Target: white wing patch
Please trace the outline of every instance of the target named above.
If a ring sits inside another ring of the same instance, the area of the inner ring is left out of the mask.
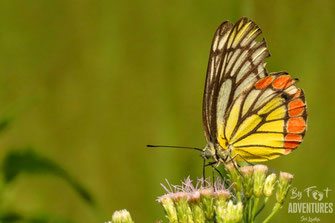
[[[218,42],[219,36],[216,36],[213,42],[212,49],[214,51],[216,51]]]
[[[225,114],[227,107],[228,100],[231,92],[232,83],[231,79],[227,79],[223,84],[220,89],[217,104],[217,131],[221,130],[219,128],[222,126],[224,117],[222,114]]]
[[[275,95],[276,95],[274,90],[270,88],[267,88],[262,94],[257,101],[254,106],[253,109],[256,109],[262,106],[266,103],[268,102],[269,98],[274,96]]]
[[[225,44],[229,34],[229,32],[226,32],[221,38],[221,40],[220,40],[218,49],[221,50],[223,49],[224,44]]]
[[[236,89],[234,94],[234,98],[235,98],[239,95],[249,87],[250,87],[250,85],[256,81],[257,81],[257,77],[256,74],[251,73]]]
[[[243,106],[242,112],[242,116],[244,116],[250,108],[254,101],[254,99],[258,97],[258,95],[262,92],[259,90],[253,90],[248,94]]]

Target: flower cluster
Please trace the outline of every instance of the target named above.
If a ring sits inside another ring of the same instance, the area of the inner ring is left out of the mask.
[[[203,179],[199,179],[194,187],[189,177],[180,184],[180,186],[167,183],[169,189],[163,185],[162,185],[168,193],[157,199],[164,209],[169,222],[174,223],[187,223],[192,222],[196,223],[213,222],[237,222],[241,221],[242,217],[243,206],[241,202],[234,202],[231,200],[232,194],[229,190],[225,188],[225,182],[219,179],[212,183],[208,180]]]
[[[276,202],[270,214],[263,222],[268,222],[271,217],[281,208],[288,192],[291,186],[291,182],[293,178],[292,174],[284,172],[280,172],[279,179],[277,179],[277,175],[274,173],[268,173],[268,167],[264,165],[246,166],[239,168],[238,169],[234,163],[230,163],[225,166],[228,173],[230,179],[233,184],[233,188],[237,198],[238,198],[238,201],[242,202],[244,206],[243,217],[243,222],[254,222],[255,217],[261,212],[267,203],[269,198],[273,193],[277,183],[276,193],[275,194],[276,198]],[[261,198],[264,198],[262,206],[258,209],[258,205]]]
[[[266,222],[281,208],[290,187],[293,177],[290,173],[280,172],[279,180],[275,173],[268,173],[268,167],[263,165],[247,166],[239,168],[234,164],[230,163],[225,166],[227,172],[229,177],[226,181],[217,179],[214,183],[204,179],[199,179],[194,187],[189,177],[183,181],[181,185],[172,185],[167,182],[168,188],[162,185],[168,193],[158,198],[158,202],[163,206],[167,217],[170,223],[181,223],[192,222],[196,223],[215,222],[213,223],[253,222],[258,214],[262,211],[271,195],[274,194],[275,186],[277,185],[275,194],[276,198],[276,203],[270,214],[263,222]],[[258,209],[258,205],[262,197],[264,198],[262,206]]]
[[[258,215],[268,203],[268,198],[274,195],[276,202],[267,218],[263,219],[263,223],[267,223],[282,206],[290,188],[293,177],[290,173],[280,172],[279,177],[274,173],[269,173],[267,166],[261,165],[237,167],[235,163],[230,163],[224,166],[228,177],[226,180],[218,178],[213,182],[208,179],[199,178],[194,185],[188,176],[180,185],[172,185],[167,181],[166,186],[161,184],[167,193],[156,200],[162,205],[169,223],[235,223],[240,222],[249,223],[253,223]],[[133,223],[129,213],[125,210],[115,212],[110,223]]]

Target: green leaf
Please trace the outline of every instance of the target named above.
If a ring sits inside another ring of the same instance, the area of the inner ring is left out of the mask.
[[[7,129],[11,121],[11,119],[9,118],[2,118],[4,119],[0,120],[0,133],[1,133]]]
[[[41,213],[36,215],[35,215],[31,217],[27,217],[24,222],[29,223],[72,223],[72,221],[62,218],[58,217],[43,213]]]
[[[19,214],[15,212],[9,212],[7,213],[1,214],[0,217],[0,222],[5,223],[11,223],[18,222],[23,220],[23,217]]]
[[[13,181],[18,175],[22,173],[29,174],[46,174],[59,177],[66,181],[85,201],[91,204],[94,204],[93,198],[85,188],[65,171],[63,168],[53,161],[49,159],[38,154],[30,148],[24,148],[26,149],[10,151],[6,156],[3,163],[2,169],[4,176],[4,180],[8,183]]]
[[[0,222],[3,223],[19,223],[17,222],[24,223],[72,223],[72,221],[60,217],[49,215],[51,214],[41,213],[35,214],[31,216],[27,217],[21,215],[15,212],[9,212],[1,214],[0,215]]]

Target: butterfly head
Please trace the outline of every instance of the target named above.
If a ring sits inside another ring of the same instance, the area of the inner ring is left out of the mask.
[[[216,158],[215,157],[215,149],[213,144],[207,144],[205,148],[202,150],[201,155],[204,159]]]

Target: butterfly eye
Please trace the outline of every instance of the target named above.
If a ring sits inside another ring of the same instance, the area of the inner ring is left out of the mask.
[[[201,156],[205,159],[209,159],[213,156],[212,153],[208,147],[203,151],[202,150]]]

